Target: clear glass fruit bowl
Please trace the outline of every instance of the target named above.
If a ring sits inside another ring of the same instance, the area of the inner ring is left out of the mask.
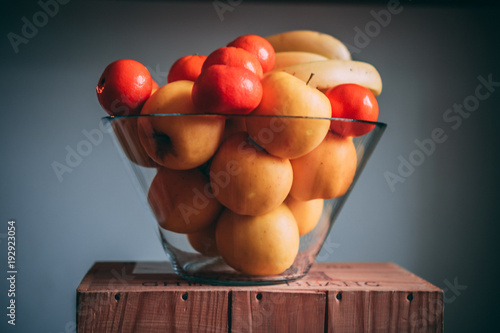
[[[149,115],[105,117],[113,129],[115,143],[146,208],[150,210],[157,235],[174,270],[181,277],[194,282],[222,285],[260,285],[285,283],[305,276],[314,262],[344,203],[385,129],[386,124],[344,119],[277,116],[190,114],[157,114]],[[347,134],[353,133],[368,132],[364,135],[351,137]]]

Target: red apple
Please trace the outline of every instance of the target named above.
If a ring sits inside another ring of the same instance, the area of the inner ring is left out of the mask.
[[[103,109],[113,116],[118,115],[135,115],[139,113],[146,100],[150,97],[153,85],[151,76],[147,68],[139,62],[129,59],[122,59],[113,62],[106,67],[99,80],[96,89],[98,100]]]
[[[369,89],[357,84],[342,84],[329,89],[324,93],[330,101],[332,109],[332,117],[366,121],[373,122],[377,121],[379,113],[378,103],[374,95]],[[331,129],[338,134],[342,136],[361,136],[371,131],[376,125],[362,122],[344,121],[331,121]]]
[[[245,50],[241,48],[231,47],[221,47],[210,54],[207,58],[203,65],[202,70],[203,71],[209,67],[216,64],[225,65],[233,67],[243,67],[255,73],[257,76],[262,77],[263,73],[262,67],[258,59],[252,54]]]
[[[256,56],[261,64],[264,73],[272,70],[274,66],[275,62],[275,51],[272,45],[264,38],[260,36],[251,34],[249,35],[244,35],[237,38],[226,46],[232,46],[244,49]]]
[[[210,113],[233,114],[248,114],[259,105],[262,97],[262,86],[259,76],[244,67],[233,67],[225,65],[212,65],[202,72],[194,83],[192,94],[192,98],[194,105],[203,111]]]
[[[180,80],[184,80],[195,81],[201,72],[202,67],[207,57],[208,56],[202,55],[187,55],[178,59],[171,67],[168,74],[167,79],[167,83],[169,83]]]

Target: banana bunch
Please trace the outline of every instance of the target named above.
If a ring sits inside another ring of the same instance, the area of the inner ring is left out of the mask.
[[[276,53],[276,60],[273,71],[283,71],[293,75],[319,90],[324,91],[336,85],[347,83],[354,83],[364,86],[372,91],[377,96],[382,92],[382,81],[380,75],[374,66],[365,62],[352,60],[349,50],[341,41],[328,34],[307,30],[294,30],[265,37],[273,46]]]

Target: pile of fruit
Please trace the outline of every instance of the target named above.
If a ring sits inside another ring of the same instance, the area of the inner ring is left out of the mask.
[[[362,120],[373,122],[379,117],[376,97],[382,90],[380,75],[372,65],[353,60],[344,44],[330,35],[312,31],[290,31],[266,37],[244,35],[207,55],[186,55],[177,60],[170,68],[166,85],[159,87],[142,63],[127,59],[117,60],[106,67],[97,85],[97,96],[101,105],[111,116],[149,115],[145,117],[118,117],[112,122],[114,131],[127,156],[136,164],[158,169],[148,191],[148,200],[160,226],[172,232],[185,234],[194,249],[207,256],[221,256],[228,265],[245,274],[256,275],[280,274],[293,264],[299,248],[299,237],[308,233],[315,227],[322,213],[323,200],[343,196],[351,185],[357,166],[357,157],[352,137],[364,135],[375,127],[370,123],[347,121],[329,121],[329,117]]]

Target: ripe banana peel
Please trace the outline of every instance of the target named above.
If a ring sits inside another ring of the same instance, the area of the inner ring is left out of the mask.
[[[316,61],[297,64],[274,70],[270,73],[277,71],[282,71],[291,74],[308,83],[308,85],[316,88],[324,92],[331,87],[346,83],[355,83],[370,89],[376,96],[380,95],[382,88],[382,81],[379,73],[374,66],[365,62],[349,60],[333,60]]]
[[[290,31],[268,36],[266,38],[274,48],[275,52],[294,51],[301,51],[319,54],[331,59],[351,60],[351,56],[349,51],[345,45],[333,36],[327,34],[309,30],[293,30],[295,31]]]
[[[286,51],[282,52],[276,52],[275,57],[275,64],[273,69],[277,69],[297,64],[302,63],[314,61],[326,60],[329,59],[324,56],[315,53],[300,51]]]

